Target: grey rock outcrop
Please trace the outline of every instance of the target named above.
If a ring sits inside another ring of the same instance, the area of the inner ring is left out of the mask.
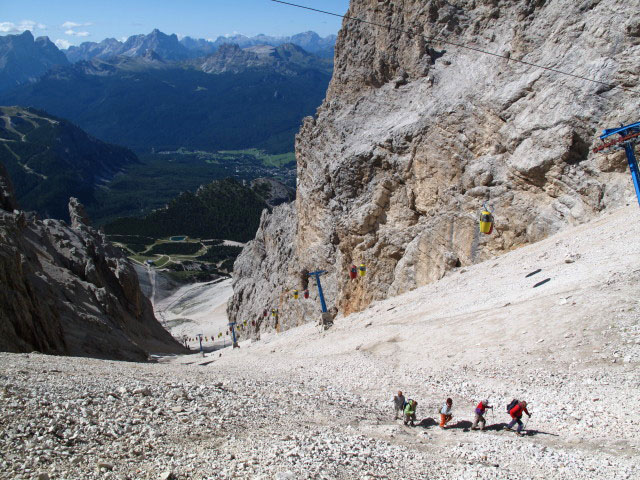
[[[4,164],[0,163],[0,209],[8,211],[14,211],[17,207],[13,186],[9,177],[8,173]]]
[[[79,201],[76,197],[71,197],[69,201],[69,214],[71,222],[71,228],[75,229],[79,229],[82,227],[88,227],[92,225],[83,205]]]
[[[181,352],[182,348],[155,319],[149,300],[141,294],[136,273],[126,256],[106,241],[103,235],[90,227],[82,206],[74,198],[69,206],[74,225],[71,229],[62,221],[48,219],[41,221],[32,214],[0,210],[0,346],[1,351],[20,352],[39,351],[44,353],[142,361],[147,359],[149,352]]]
[[[348,15],[421,35],[345,20],[337,42],[334,75],[325,100],[315,117],[306,119],[296,140],[298,182],[295,225],[282,236],[295,235],[290,261],[284,266],[265,258],[248,273],[242,268],[253,251],[247,249],[237,260],[236,284],[244,284],[242,304],[229,306],[235,318],[254,315],[260,305],[275,303],[278,294],[296,281],[292,272],[321,267],[329,271],[324,280],[328,302],[347,314],[378,300],[410,290],[438,279],[456,267],[471,264],[543,238],[569,225],[585,222],[604,209],[624,204],[634,195],[622,152],[607,155],[590,153],[600,129],[638,120],[639,95],[426,39],[439,38],[635,89],[639,88],[640,43],[635,26],[640,19],[640,8],[630,12],[620,0],[580,1],[557,0],[543,2],[410,0],[401,3],[375,0],[352,0]],[[491,236],[478,234],[477,215],[485,201],[495,212],[496,230]],[[367,264],[368,276],[349,281],[348,270],[350,264]],[[264,278],[270,278],[270,294],[260,286]]]

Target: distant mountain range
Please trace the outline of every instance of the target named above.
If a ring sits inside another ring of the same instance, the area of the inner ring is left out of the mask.
[[[155,28],[151,33],[131,36],[123,42],[110,37],[100,42],[87,42],[61,50],[45,36],[34,38],[30,31],[26,31],[21,34],[0,36],[0,91],[7,90],[22,84],[35,81],[52,68],[58,66],[66,66],[72,63],[95,60],[111,60],[118,56],[135,58],[153,56],[165,62],[177,62],[210,56],[223,46],[236,45],[243,49],[260,46],[278,47],[287,44],[295,45],[320,58],[332,60],[336,38],[334,34],[323,38],[311,31],[298,34],[288,37],[275,37],[261,34],[254,37],[248,37],[243,35],[221,36],[214,41],[189,37],[178,38],[175,34],[168,35]]]
[[[156,51],[148,50],[141,57],[118,56],[108,60],[81,61],[71,65],[54,67],[38,80],[0,93],[0,105],[20,105],[33,107],[70,120],[91,134],[106,141],[126,146],[138,151],[189,149],[212,151],[227,149],[259,148],[273,153],[293,152],[294,137],[304,116],[313,114],[322,101],[331,77],[332,67],[329,61],[321,59],[290,43],[276,47],[251,48],[243,50],[233,44],[224,46],[208,57],[177,62],[165,61]]]
[[[226,44],[219,47],[213,55],[196,59],[193,63],[198,69],[206,73],[217,74],[228,72],[239,73],[251,69],[266,69],[286,75],[295,75],[307,69],[331,74],[331,65],[328,61],[320,59],[316,56],[308,53],[300,47],[290,43],[277,46],[261,45],[242,48],[235,44]]]
[[[317,51],[333,47],[333,38],[322,39],[311,31],[287,39],[270,37],[222,37],[214,42],[186,37],[181,39],[155,30],[151,34],[132,36],[125,42],[109,39],[98,44],[86,43],[65,53],[81,52],[88,58],[72,62],[46,37],[35,38],[28,32],[0,37],[0,105],[15,105],[0,108],[0,163],[5,165],[14,181],[19,202],[26,210],[34,210],[44,217],[68,219],[67,203],[70,196],[78,197],[102,221],[150,210],[158,205],[140,200],[140,195],[162,197],[153,188],[169,190],[174,194],[197,187],[199,182],[230,175],[249,182],[257,176],[279,176],[286,181],[288,174],[282,162],[292,156],[294,139],[303,117],[313,114],[323,99],[333,70],[332,60],[307,52],[300,44]],[[263,182],[258,188],[273,205],[289,199],[293,194]],[[255,232],[254,224],[242,234],[249,238]],[[178,153],[201,152],[203,157]],[[179,171],[180,180],[168,178]],[[156,152],[179,152],[167,156]],[[144,178],[144,188],[135,183]],[[298,44],[281,42],[294,39]],[[139,157],[126,147],[144,155]]]
[[[105,143],[93,138],[71,123],[35,110],[15,107],[0,107],[0,163],[4,164],[13,180],[16,196],[20,205],[27,210],[34,210],[44,217],[69,219],[67,205],[70,195],[91,203],[97,186],[110,180],[127,165],[138,162],[137,156],[125,148]]]
[[[317,33],[309,31],[288,37],[275,37],[264,35],[249,37],[243,35],[225,36],[218,37],[215,41],[185,37],[179,40],[176,34],[168,35],[156,29],[147,35],[137,35],[129,37],[126,41],[121,42],[113,38],[106,39],[101,42],[85,42],[77,46],[72,46],[63,51],[70,62],[87,61],[96,58],[105,60],[118,55],[133,57],[144,55],[147,50],[152,50],[164,60],[177,61],[206,56],[210,55],[223,45],[234,44],[242,48],[264,45],[276,47],[285,44],[297,45],[305,50],[322,58],[333,58],[333,54],[336,36],[332,35],[322,38]]]
[[[125,43],[110,38],[98,44],[87,42],[66,52],[76,62],[71,64],[45,36],[35,40],[29,33],[0,37],[7,53],[0,59],[5,88],[0,88],[0,105],[19,105],[31,107],[68,119],[102,140],[123,145],[140,152],[177,149],[206,150],[257,148],[272,153],[293,152],[294,137],[303,117],[314,113],[324,97],[332,72],[332,61],[308,52],[296,44],[254,45],[259,41],[278,43],[284,39],[264,36],[251,38],[240,36],[220,38],[214,42],[177,37],[155,30],[148,35],[131,36]],[[322,39],[311,31],[288,38],[317,49],[333,44],[332,36]],[[21,61],[30,67],[20,72]]]

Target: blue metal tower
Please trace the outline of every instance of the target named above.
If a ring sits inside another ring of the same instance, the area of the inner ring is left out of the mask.
[[[236,322],[231,322],[227,324],[230,328],[232,335],[232,347],[235,348],[238,346],[236,338],[235,328]]]
[[[635,155],[634,148],[635,144],[640,141],[640,122],[624,126],[604,130],[600,138],[602,140],[614,135],[620,135],[615,140],[605,143],[594,148],[593,151],[595,153],[606,150],[608,151],[624,149],[626,154],[638,201],[640,205],[640,173],[637,160]]]
[[[327,273],[327,271],[321,270],[316,271],[308,273],[308,277],[314,277],[316,281],[319,293],[319,296],[321,304],[322,313],[326,313],[327,309],[324,297],[321,283],[320,276]]]

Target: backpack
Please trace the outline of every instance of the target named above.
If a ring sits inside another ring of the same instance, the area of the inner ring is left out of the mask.
[[[507,406],[507,413],[508,413],[520,402],[516,399],[513,399]]]

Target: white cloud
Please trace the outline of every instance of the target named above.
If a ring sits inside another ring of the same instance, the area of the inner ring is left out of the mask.
[[[12,22],[0,22],[0,33],[15,34],[21,33],[27,30],[33,31],[38,30],[45,30],[47,25],[30,20],[24,20],[16,24],[17,23]]]
[[[69,48],[72,44],[68,40],[62,39],[58,39],[53,43],[60,49],[65,49]]]
[[[71,36],[86,37],[90,35],[90,33],[86,31],[84,31],[78,32],[70,29],[63,32],[67,35]]]
[[[65,29],[64,33],[65,35],[79,37],[87,37],[91,34],[87,31],[80,31],[74,30],[80,27],[84,27],[94,25],[90,22],[80,22],[66,21],[60,26]]]
[[[91,22],[87,22],[79,23],[70,21],[66,21],[60,26],[63,28],[70,29],[79,27],[84,26],[91,26],[92,24]]]

